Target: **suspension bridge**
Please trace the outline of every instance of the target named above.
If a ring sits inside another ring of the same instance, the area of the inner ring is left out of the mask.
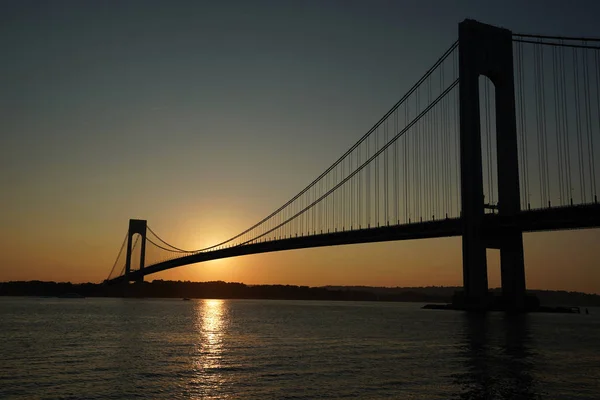
[[[464,301],[465,307],[484,308],[489,300],[487,276],[486,248],[500,249],[502,295],[506,308],[521,309],[527,306],[522,233],[600,227],[600,212],[597,191],[600,168],[594,161],[600,144],[600,39],[519,34],[472,20],[459,23],[458,39],[381,119],[333,164],[294,197],[249,228],[225,241],[206,248],[191,250],[179,248],[162,239],[144,220],[131,220],[121,248],[106,283],[143,281],[144,276],[184,265],[229,257],[285,250],[360,243],[458,236],[462,237]]]

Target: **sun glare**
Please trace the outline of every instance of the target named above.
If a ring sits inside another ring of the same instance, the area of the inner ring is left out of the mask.
[[[222,335],[222,326],[223,322],[222,318],[223,308],[223,300],[212,299],[214,300],[204,300],[198,304],[201,308],[198,314],[201,320],[201,331],[207,345],[213,350],[219,349]]]
[[[227,269],[233,267],[233,262],[231,258],[224,258],[203,262],[199,264],[195,264],[193,268],[193,279],[201,281],[210,280],[229,280],[231,277],[231,272]],[[201,237],[194,237],[192,241],[193,247],[196,249],[203,249],[222,242],[225,235],[221,236]]]
[[[196,303],[197,328],[200,338],[199,342],[201,353],[207,356],[203,358],[202,368],[208,368],[215,367],[218,363],[222,345],[223,329],[223,318],[224,300],[204,300]]]
[[[225,380],[224,376],[218,372],[221,367],[223,347],[223,338],[224,334],[226,313],[224,300],[205,300],[196,302],[195,306],[196,320],[196,329],[198,336],[197,352],[194,363],[194,367],[196,371],[198,384],[206,385],[209,391],[218,391]]]

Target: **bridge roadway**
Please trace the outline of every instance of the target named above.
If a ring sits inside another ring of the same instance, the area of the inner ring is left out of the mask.
[[[141,270],[131,271],[129,278],[122,276],[112,279],[107,283],[115,283],[126,280],[135,281],[145,276],[180,266],[224,258],[278,251],[329,246],[363,243],[462,236],[462,218],[450,218],[440,220],[407,224],[319,234],[300,237],[289,238],[221,249],[208,252],[196,253],[148,266]],[[515,217],[505,217],[495,214],[485,214],[482,234],[489,242],[488,247],[494,248],[494,240],[501,237],[504,230],[518,229],[524,232],[533,232],[595,228],[600,227],[600,203],[594,204],[560,207],[523,211]]]

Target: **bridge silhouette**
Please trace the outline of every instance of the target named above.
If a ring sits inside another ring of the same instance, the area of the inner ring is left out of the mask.
[[[600,39],[519,34],[472,20],[459,23],[458,39],[397,103],[381,119],[332,165],[290,200],[251,227],[227,240],[204,249],[186,250],[170,244],[154,232],[145,220],[132,219],[106,283],[143,281],[144,276],[184,265],[237,256],[285,250],[359,243],[460,236],[462,240],[464,293],[459,297],[463,308],[485,309],[491,301],[488,290],[486,248],[500,249],[502,300],[506,309],[523,310],[527,305],[522,233],[600,227],[600,211],[596,191],[600,172],[595,162],[600,132]]]

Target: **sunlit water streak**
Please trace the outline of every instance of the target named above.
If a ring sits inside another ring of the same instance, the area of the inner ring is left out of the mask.
[[[590,307],[591,315],[566,315],[538,314],[516,317],[495,313],[482,317],[456,312],[421,310],[417,304],[387,303],[217,300],[83,299],[0,298],[0,399],[117,399],[140,398],[178,399],[311,399],[315,398],[510,399],[562,398],[579,399],[597,399],[600,388],[600,309]]]

